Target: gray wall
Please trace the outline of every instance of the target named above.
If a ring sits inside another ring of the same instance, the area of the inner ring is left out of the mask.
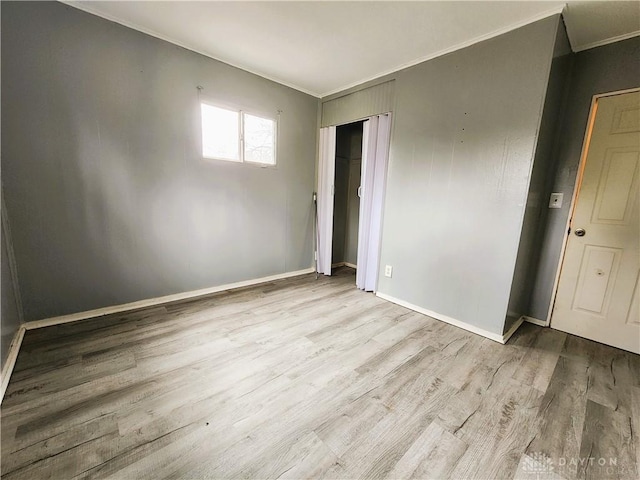
[[[502,334],[519,242],[534,153],[552,57],[559,16],[554,16],[486,41],[399,72],[396,77],[394,115],[380,265],[393,265],[393,278],[386,278],[381,267],[378,290],[382,293],[498,334]]]
[[[318,99],[57,2],[2,2],[2,168],[26,321],[308,268],[312,265],[313,226],[312,205],[318,117]],[[198,84],[209,98],[273,114],[280,110],[277,168],[263,168],[228,162],[202,160],[200,154]]]
[[[8,236],[5,230],[3,222],[0,241],[1,247],[1,257],[0,274],[1,278],[0,291],[0,300],[1,304],[0,319],[0,353],[1,365],[0,369],[4,368],[5,362],[7,358],[8,350],[20,324],[19,304],[14,287],[9,258],[9,247],[7,246]]]
[[[357,265],[359,217],[360,199],[358,195],[358,188],[361,183],[361,173],[362,157],[363,123],[360,122],[357,129],[352,132],[349,171],[349,183],[347,205],[347,225],[345,241],[345,262],[349,263],[353,265]]]
[[[573,57],[563,22],[559,22],[550,74],[528,193],[522,230],[510,295],[506,323],[504,328],[505,332],[523,315],[527,315],[536,278],[535,271],[539,260],[547,215],[552,176],[555,169],[555,154],[559,137],[558,132],[565,106]]]
[[[536,280],[528,315],[543,320],[547,318],[563,241],[566,234],[566,225],[584,138],[591,102],[593,95],[631,88],[640,86],[640,36],[627,40],[581,52],[575,55],[567,103],[559,132],[559,139],[550,191],[564,193],[564,201],[562,209],[550,210],[547,217],[540,258],[536,274]]]
[[[5,225],[8,221],[6,213],[6,206],[4,203],[4,194],[0,187],[0,208],[2,211],[2,220],[0,230],[0,307],[0,371],[4,370],[5,364],[11,343],[19,327],[20,323],[19,303],[14,286],[9,257],[9,247],[10,238],[8,232],[5,232]]]

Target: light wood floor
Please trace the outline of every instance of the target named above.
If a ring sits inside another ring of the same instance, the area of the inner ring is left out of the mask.
[[[27,332],[2,408],[2,474],[5,479],[140,478],[482,478],[636,478],[640,446],[640,357],[553,330],[526,324],[504,346],[356,290],[353,271],[342,268],[334,278],[298,277],[192,301]]]

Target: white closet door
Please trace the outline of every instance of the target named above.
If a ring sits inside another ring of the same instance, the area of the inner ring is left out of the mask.
[[[363,137],[362,172],[358,245],[356,283],[357,287],[366,291],[376,291],[381,241],[382,225],[382,220],[388,160],[391,118],[390,114],[373,116],[364,124]]]
[[[335,163],[336,139],[336,126],[321,128],[320,135],[319,169],[318,176],[318,192],[317,205],[318,209],[317,246],[317,268],[318,272],[326,275],[331,275],[333,223],[334,191]]]

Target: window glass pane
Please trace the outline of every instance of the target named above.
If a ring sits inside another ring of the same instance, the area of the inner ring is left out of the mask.
[[[228,110],[202,103],[201,105],[202,119],[202,130],[203,152],[204,157],[239,161],[239,112]]]
[[[275,120],[263,118],[244,113],[244,157],[245,161],[274,165],[275,163]]]

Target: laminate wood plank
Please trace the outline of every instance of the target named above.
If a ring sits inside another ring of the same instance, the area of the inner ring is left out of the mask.
[[[56,337],[56,343],[66,341],[71,337],[78,337],[73,340],[78,341],[81,337],[87,338],[103,335],[106,330],[110,333],[135,329],[136,325],[146,320],[156,324],[168,310],[165,306],[156,306],[143,309],[95,317],[79,321],[55,325],[44,328],[29,330],[31,339],[28,346],[29,350],[46,347],[52,337]]]
[[[615,355],[611,359],[607,358],[595,359],[590,363],[588,371],[588,383],[587,398],[591,401],[596,402],[615,411],[620,411],[629,416],[631,415],[631,404],[629,384],[618,377],[622,374],[621,368],[613,366],[619,363],[627,364],[625,355]]]
[[[513,383],[509,384],[510,380],[506,379],[487,398],[473,415],[455,432],[456,436],[463,439],[469,446],[453,470],[451,478],[512,478],[516,472],[522,453],[533,438],[537,417],[536,413],[542,400],[542,394],[535,388]]]
[[[232,423],[243,415],[245,408],[252,403],[261,402],[262,398],[281,388],[280,384],[273,382],[274,378],[283,378],[266,372],[262,372],[240,382],[229,389],[212,390],[208,396],[199,400],[188,400],[179,407],[172,410],[170,415],[156,415],[151,411],[143,411],[150,418],[146,423],[140,422],[141,426],[136,431],[132,430],[126,420],[119,420],[119,426],[123,434],[114,452],[117,460],[113,462],[106,462],[88,471],[87,476],[91,478],[101,478],[112,475],[122,478],[120,470],[131,467],[136,471],[144,470],[143,465],[153,465],[158,459],[183,456],[202,445],[200,440],[203,434],[211,432],[226,438],[233,427]],[[197,439],[194,444],[187,443],[183,451],[177,447],[193,437]],[[172,440],[166,441],[167,434]],[[163,454],[167,449],[171,454]]]
[[[531,348],[527,349],[527,352],[522,359],[517,369],[514,370],[513,378],[523,384],[532,386],[542,392],[545,392],[548,386],[567,336],[565,333],[550,329],[542,329],[538,334]]]
[[[607,407],[591,401],[587,402],[582,442],[577,464],[577,477],[586,480],[598,480],[613,479],[636,480],[640,474],[636,460],[636,447],[640,439],[633,430],[630,417]]]
[[[585,357],[566,357],[561,354],[538,412],[538,427],[533,439],[524,452],[532,458],[545,458],[557,465],[561,464],[561,459],[574,458],[579,457],[586,411],[587,399],[588,365]],[[567,476],[567,472],[563,472],[562,476],[569,478],[576,478],[575,474]]]
[[[368,359],[366,363],[356,368],[355,371],[362,375],[371,373],[383,377],[408,361],[425,348],[429,346],[430,340],[425,326],[424,328],[408,334],[398,341],[374,356]],[[372,341],[378,344],[376,338],[380,336],[378,334]],[[390,330],[397,328],[393,327]]]
[[[510,383],[513,372],[517,368],[523,352],[510,346],[505,346],[497,349],[484,338],[483,340],[470,342],[461,349],[456,357],[461,357],[459,367],[443,374],[443,379],[456,387],[456,391],[446,406],[439,412],[438,421],[453,434],[464,435],[465,430],[461,430],[474,416],[476,420],[484,410],[491,410],[496,408],[494,390],[502,394],[505,386],[509,388],[519,388],[519,384]]]
[[[102,356],[103,360],[80,357],[71,363],[54,371],[43,372],[16,382],[12,386],[9,399],[19,394],[23,402],[27,402],[32,398],[53,393],[98,379],[102,379],[106,375],[128,370],[137,367],[133,351],[120,351]]]
[[[118,335],[135,334],[140,331],[136,321],[141,318],[151,318],[157,320],[152,326],[156,328],[164,322],[165,308],[154,309],[150,312],[143,311],[133,312],[121,318],[104,317],[27,331],[30,340],[25,347],[24,352],[29,354],[23,361],[24,366],[28,367],[33,362],[40,363],[60,355],[62,348],[72,349],[75,354],[75,348],[80,347],[92,352],[95,344],[100,345],[101,341],[110,340]],[[94,328],[84,325],[84,321],[95,326]],[[43,335],[42,330],[53,330]],[[56,343],[51,343],[50,338],[56,338]],[[92,344],[91,340],[97,342]]]
[[[464,442],[450,433],[436,422],[432,422],[422,433],[400,459],[386,477],[392,479],[396,478],[439,479],[449,478],[452,470],[468,447]]]
[[[327,478],[511,478],[522,474],[528,463],[587,455],[589,451],[614,451],[637,464],[636,435],[640,410],[640,357],[526,323],[505,346],[416,313],[356,289],[353,269],[341,268],[331,277],[305,275],[160,306],[27,332],[5,399],[1,406],[2,476],[10,479],[69,478]],[[629,432],[627,443],[616,438],[615,431]],[[598,436],[593,424],[606,433]]]
[[[373,340],[385,346],[391,346],[396,344],[417,331],[422,331],[422,335],[431,337],[434,330],[441,323],[435,320],[420,314],[411,311],[407,311],[406,315],[397,318],[398,323],[392,327],[374,336]]]
[[[106,437],[114,438],[119,435],[117,422],[114,413],[89,420],[43,440],[24,446],[8,455],[2,463],[2,472],[3,476],[21,469],[20,475],[29,470],[35,459],[45,459],[56,456],[65,451],[78,447],[80,444]],[[44,468],[38,464],[37,469]]]
[[[337,415],[332,416],[330,420],[326,421],[315,430],[316,433],[338,458],[343,456],[347,450],[370,431],[389,412],[389,408],[369,396],[365,396],[345,408],[342,408]]]
[[[469,385],[475,381],[476,377],[475,373],[483,369],[492,370],[489,365],[486,365],[478,356],[480,350],[486,339],[476,336],[467,337],[465,342],[458,350],[452,351],[450,357],[452,361],[444,365],[437,374],[457,389],[462,389],[465,385]],[[454,341],[448,348],[460,345],[457,341]],[[481,357],[486,359],[486,354]]]
[[[325,470],[334,465],[338,458],[313,431],[300,436],[293,441],[284,443],[279,449],[270,451],[263,462],[256,462],[248,466],[239,473],[239,478],[279,478],[296,480],[306,478],[315,478]],[[181,478],[178,474],[175,478]]]
[[[4,479],[36,478],[51,479],[71,478],[77,471],[81,471],[101,463],[106,459],[112,457],[111,449],[113,444],[118,440],[119,435],[117,431],[84,441],[71,448],[52,456],[46,456],[20,469],[2,475]]]
[[[539,335],[541,330],[539,326],[524,321],[519,328],[514,333],[508,341],[508,344],[514,346],[526,349],[533,348]]]
[[[588,365],[607,357],[615,352],[620,350],[586,339],[568,334],[561,352],[562,357],[570,358],[574,361],[584,363]]]
[[[379,317],[385,312],[395,312],[394,309],[378,305],[368,305],[362,309],[352,306],[342,311],[336,311],[328,317],[334,320],[329,322],[324,326],[311,333],[306,335],[307,338],[318,345],[333,345],[337,343],[349,344],[349,339],[359,338],[356,335],[346,336],[347,334],[364,326],[374,319],[378,319],[384,322],[388,326],[392,326],[401,321],[407,314],[397,314],[396,318]],[[371,336],[365,340],[371,339]]]
[[[405,453],[437,415],[437,411],[445,404],[453,389],[437,378],[426,375],[419,375],[414,382],[407,383],[400,391],[385,404],[390,410],[369,432],[363,440],[355,444],[341,456],[345,467],[351,478],[382,478],[387,476]]]
[[[634,440],[636,444],[636,467],[640,469],[640,441],[637,440],[640,435],[640,387],[631,386],[629,389],[629,396],[631,404],[631,426],[634,437]]]
[[[426,367],[430,360],[433,361],[436,350],[428,346],[416,356],[414,360],[403,364],[383,378],[381,385],[370,391],[347,409],[340,411],[338,416],[322,425],[316,433],[341,457],[340,467],[347,471],[347,478],[354,478],[359,475],[368,476],[382,475],[384,471],[390,469],[402,448],[393,448],[392,445],[402,445],[412,441],[413,437],[419,435],[421,426],[435,416],[436,412],[451,394],[451,389],[438,379],[428,375]],[[368,383],[377,378],[373,370],[367,370],[365,375]],[[360,442],[365,432],[368,432],[369,444]]]
[[[305,431],[320,422],[319,418],[324,418],[341,403],[350,403],[361,397],[368,387],[366,383],[357,382],[355,375],[336,378],[333,382],[313,395],[299,399],[299,403],[293,407],[276,402],[268,402],[262,416],[255,416],[249,421],[238,422],[230,428],[223,428],[214,416],[211,423],[213,429],[186,437],[172,446],[141,460],[141,465],[167,465],[161,468],[156,466],[160,476],[185,469],[189,465],[197,465],[194,476],[204,478],[228,478],[236,476],[252,462],[257,462],[266,457],[275,449],[280,449],[296,439],[300,431]],[[135,472],[139,465],[132,465],[130,471]],[[290,396],[288,390],[285,395]]]
[[[16,430],[15,441],[20,446],[37,442],[61,433],[72,427],[102,416],[111,414],[130,402],[129,396],[140,398],[152,391],[153,382],[140,382],[124,388],[112,391],[98,398],[94,397],[59,409],[52,415],[42,416],[21,424]]]
[[[73,476],[66,478],[81,479],[100,479],[104,478],[125,479],[159,478],[155,475],[161,464],[163,456],[156,455],[157,452],[164,452],[167,447],[172,451],[175,445],[195,431],[205,428],[206,424],[192,423],[168,431],[164,434],[145,441],[133,442],[129,436],[121,436],[111,443],[111,455],[102,461],[84,465],[84,468],[76,468]]]

